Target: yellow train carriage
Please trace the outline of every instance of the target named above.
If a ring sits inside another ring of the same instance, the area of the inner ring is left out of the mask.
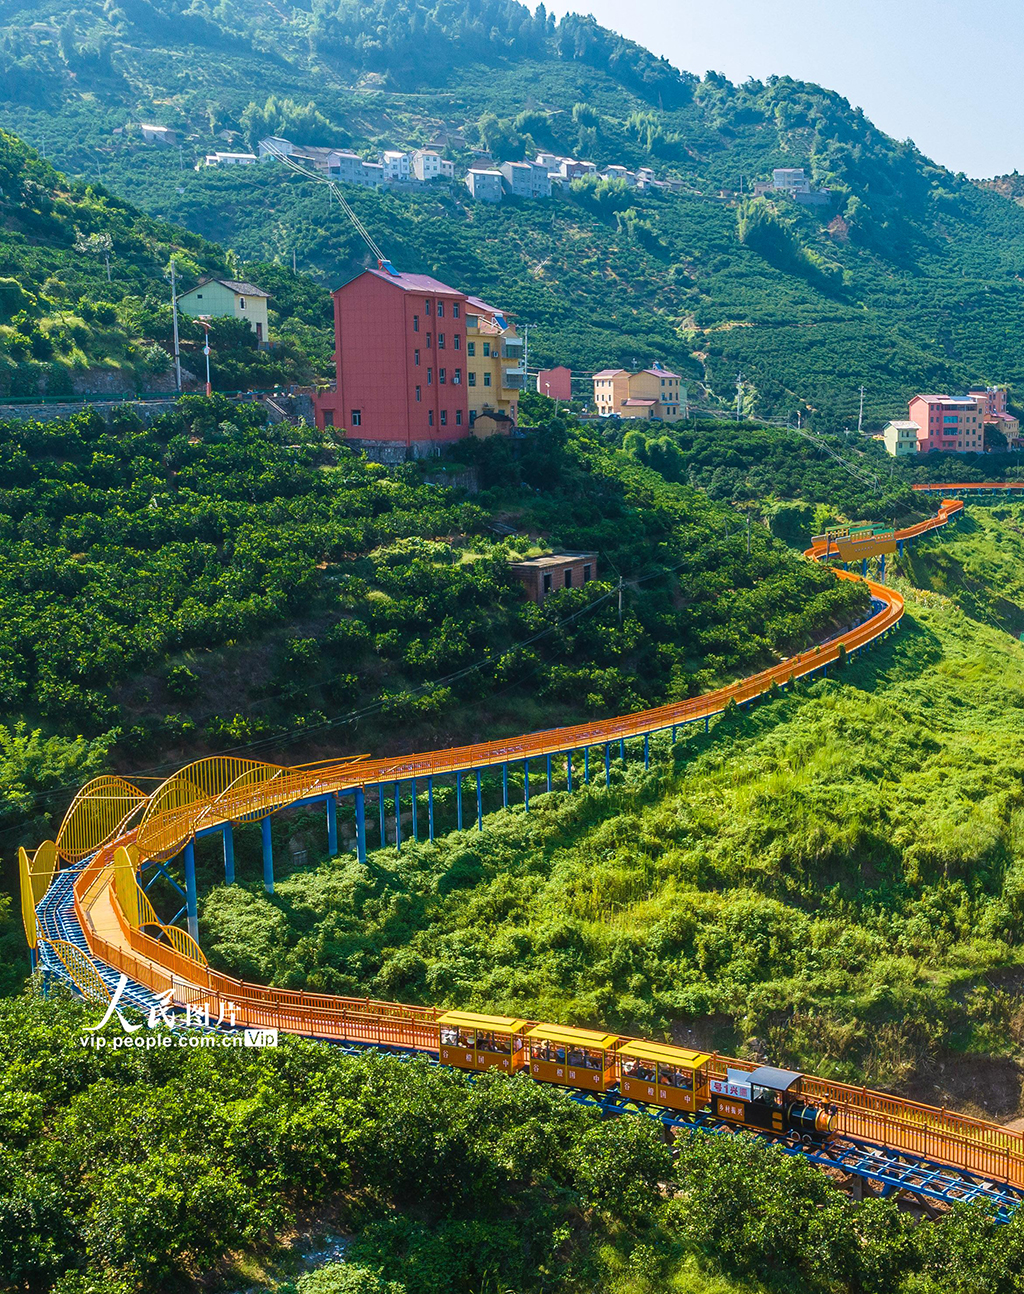
[[[594,1091],[607,1091],[616,1081],[615,1048],[620,1040],[617,1035],[582,1029],[541,1024],[530,1030],[525,1036],[529,1057],[530,1074],[537,1080]]]
[[[636,1041],[623,1044],[617,1052],[620,1092],[629,1099],[659,1105],[669,1109],[693,1112],[707,1105],[709,1097],[708,1054],[674,1046]]]
[[[494,1068],[511,1073],[523,1068],[526,1062],[526,1049],[522,1038],[530,1022],[516,1018],[457,1011],[449,1011],[438,1017],[439,1041],[439,1058],[442,1063],[472,1071]]]

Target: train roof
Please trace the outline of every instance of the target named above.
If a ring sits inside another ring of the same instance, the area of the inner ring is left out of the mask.
[[[786,1091],[804,1076],[800,1073],[767,1066],[762,1066],[749,1074],[747,1081],[754,1085],[776,1091]]]
[[[515,1033],[523,1029],[529,1022],[518,1018],[449,1010],[437,1018],[437,1024]]]
[[[619,1048],[619,1054],[633,1058],[650,1060],[690,1068],[697,1068],[712,1059],[709,1054],[674,1046],[641,1041],[630,1042]]]
[[[608,1049],[618,1041],[618,1035],[601,1033],[596,1031],[554,1025],[540,1024],[534,1028],[526,1035],[528,1038],[580,1046]]]

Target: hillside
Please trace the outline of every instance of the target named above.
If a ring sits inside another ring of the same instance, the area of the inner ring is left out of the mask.
[[[1021,1114],[1024,1049],[1024,957],[1020,938],[1022,845],[1018,830],[1024,750],[1018,717],[1024,701],[1024,649],[937,595],[919,594],[901,580],[910,602],[899,635],[841,673],[683,739],[646,774],[635,751],[625,767],[616,760],[609,792],[600,776],[587,794],[533,796],[524,815],[520,776],[509,809],[489,817],[486,831],[374,854],[363,868],[348,855],[280,881],[272,899],[259,890],[258,838],[249,849],[249,885],[218,887],[212,852],[201,925],[205,950],[235,974],[280,984],[608,1026],[792,1066],[1005,1120]]]
[[[462,441],[456,458],[392,468],[368,463],[310,428],[266,428],[262,406],[190,397],[146,428],[128,409],[109,426],[88,412],[67,423],[4,423],[0,486],[0,600],[8,630],[0,656],[8,774],[0,804],[9,843],[46,827],[32,817],[62,812],[66,798],[52,792],[104,766],[152,771],[230,746],[294,763],[344,751],[417,749],[608,714],[693,694],[807,643],[860,614],[866,595],[806,563],[758,528],[748,557],[741,517],[683,484],[671,482],[581,427],[549,418],[523,443]],[[554,546],[596,552],[598,577],[584,588],[559,590],[540,607],[526,600],[507,562]],[[19,749],[19,721],[54,738],[55,748],[30,756]],[[611,587],[620,574],[628,582],[620,617]],[[472,482],[474,472],[480,492],[445,486],[448,480]]]
[[[748,379],[751,408],[774,415],[801,414],[815,426],[841,429],[855,418],[858,387],[866,385],[868,426],[882,424],[916,388],[960,388],[972,380],[1024,382],[1017,336],[1024,321],[1024,209],[887,137],[838,95],[785,77],[735,86],[714,73],[697,79],[581,18],[553,22],[509,0],[480,5],[394,0],[306,9],[244,3],[166,20],[146,3],[39,10],[9,0],[2,11],[5,110],[13,126],[72,173],[103,182],[151,211],[223,242],[248,261],[298,261],[330,286],[365,264],[364,251],[324,192],[269,165],[257,173],[194,171],[192,162],[214,147],[249,146],[259,134],[276,129],[302,142],[347,144],[365,152],[437,141],[461,167],[481,145],[510,158],[540,146],[676,175],[686,192],[661,196],[586,184],[563,202],[506,204],[496,211],[468,205],[461,188],[408,196],[353,195],[359,214],[403,269],[426,270],[499,299],[531,327],[532,360],[564,360],[581,369],[657,356],[706,385],[711,398],[731,402],[738,369]],[[801,165],[834,196],[824,209],[747,198],[753,183],[780,165]],[[157,120],[180,131],[181,150],[142,143],[138,120]]]
[[[174,389],[169,267],[174,259],[181,291],[205,274],[228,276],[237,270],[232,256],[200,236],[145,214],[100,186],[69,181],[15,137],[0,130],[0,398],[64,397],[85,394],[127,394]],[[320,330],[327,297],[308,281],[267,267],[260,271],[287,321],[275,310],[271,320],[280,343],[272,353],[259,352],[248,328],[231,320],[219,320],[214,333],[214,374],[218,388],[230,390],[312,377],[314,361],[321,372],[326,364]],[[182,316],[180,334],[184,369],[202,372],[201,327]]]

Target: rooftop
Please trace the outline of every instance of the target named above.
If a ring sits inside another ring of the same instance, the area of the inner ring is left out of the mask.
[[[678,374],[670,370],[657,366],[643,370],[645,373],[660,377],[679,378]]]
[[[614,376],[625,372],[626,370],[620,368],[599,370],[592,376],[595,378],[605,378]]]
[[[218,283],[238,295],[265,298],[270,298],[270,294],[252,283],[233,281],[208,277],[201,280],[191,289],[178,295],[184,296],[210,283]]]
[[[391,273],[384,269],[374,267],[366,270],[334,292],[343,291],[353,282],[367,274],[371,275],[405,291],[462,297],[463,293],[427,275],[398,272]]]
[[[560,566],[570,562],[581,560],[592,560],[596,562],[598,554],[594,552],[571,552],[556,553],[522,560],[511,564],[515,567],[547,567]]]

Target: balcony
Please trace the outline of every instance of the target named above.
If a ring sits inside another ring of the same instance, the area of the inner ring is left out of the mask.
[[[526,373],[525,367],[507,367],[502,369],[501,385],[506,389],[521,390],[525,389]]]
[[[524,344],[522,339],[508,339],[502,343],[502,357],[515,360],[522,360],[524,353]]]

